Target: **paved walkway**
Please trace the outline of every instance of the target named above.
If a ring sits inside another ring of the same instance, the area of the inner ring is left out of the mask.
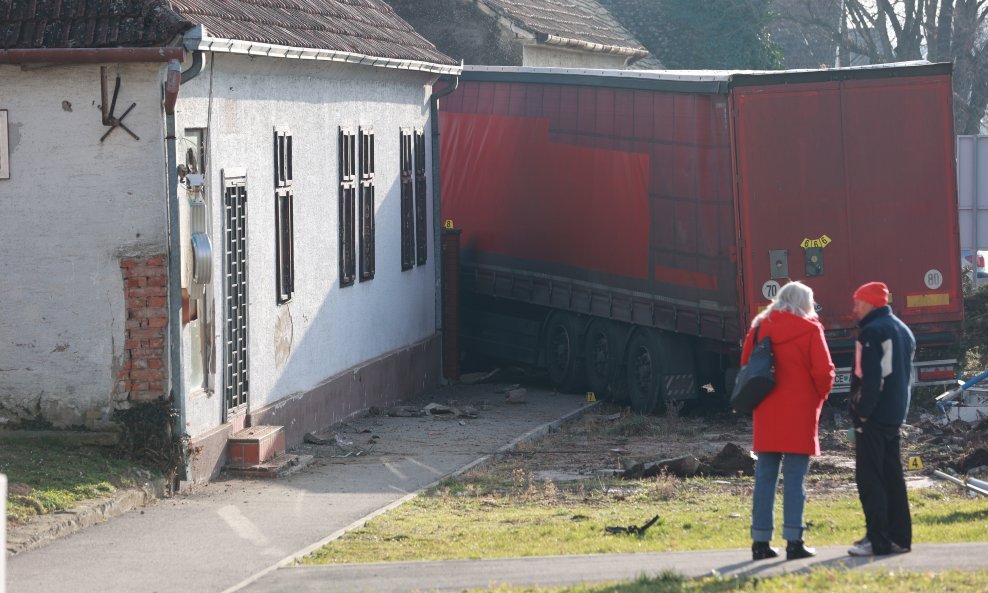
[[[74,593],[267,592],[344,591],[348,593],[453,590],[503,583],[552,585],[629,579],[673,569],[687,576],[746,574],[766,576],[816,566],[835,566],[917,570],[988,569],[988,543],[917,546],[911,554],[887,557],[873,561],[848,558],[843,547],[822,549],[818,558],[795,562],[775,561],[751,562],[748,550],[607,555],[305,567],[288,567],[292,560],[411,497],[417,491],[515,442],[541,435],[564,419],[579,416],[587,407],[582,398],[529,389],[528,404],[506,404],[494,386],[462,386],[439,391],[416,405],[457,399],[461,404],[491,402],[477,420],[373,417],[352,421],[342,436],[365,448],[374,434],[377,442],[366,455],[342,457],[334,446],[310,447],[304,452],[316,455],[314,463],[300,473],[281,480],[220,480],[193,494],[167,499],[8,559],[8,591],[19,593]]]
[[[294,593],[407,593],[415,591],[455,591],[498,584],[553,586],[634,579],[641,575],[654,576],[666,571],[673,571],[688,577],[743,575],[764,577],[821,567],[899,571],[988,570],[988,542],[967,544],[919,545],[909,554],[869,558],[852,558],[846,554],[847,546],[819,548],[817,557],[798,561],[772,560],[752,562],[749,550],[721,550],[697,552],[642,553],[424,562],[409,562],[281,568],[244,588],[244,593],[270,593],[290,591]]]
[[[280,480],[220,480],[193,494],[166,499],[71,535],[40,548],[7,558],[8,591],[12,593],[114,593],[204,593],[225,591],[397,501],[518,439],[543,433],[563,418],[579,413],[587,404],[580,397],[530,389],[527,404],[505,404],[493,385],[446,388],[415,404],[446,403],[450,398],[466,403],[491,402],[477,419],[458,419],[369,417],[353,421],[342,436],[365,448],[372,434],[380,437],[368,455],[341,458],[335,446],[309,447],[307,451],[317,457],[304,471]]]

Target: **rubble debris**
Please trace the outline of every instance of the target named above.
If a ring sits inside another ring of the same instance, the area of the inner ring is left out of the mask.
[[[754,472],[755,460],[751,453],[735,443],[727,443],[717,455],[709,462],[712,475],[733,476],[743,475],[748,476],[753,476]]]
[[[311,432],[305,434],[303,439],[305,443],[308,443],[318,445],[325,445],[330,444],[334,442],[332,438],[327,438],[325,435],[321,436]]]
[[[487,372],[468,373],[460,376],[460,382],[469,385],[480,383],[491,380],[495,376],[500,373],[500,368],[496,368]]]
[[[523,388],[518,388],[506,392],[505,399],[504,401],[507,403],[527,403],[527,389]]]
[[[675,458],[662,460],[651,463],[635,463],[623,473],[622,477],[626,479],[635,479],[655,477],[663,473],[674,475],[678,477],[689,477],[696,476],[704,468],[710,468],[691,454]]]
[[[522,386],[516,383],[508,385],[498,388],[494,393],[502,394],[506,393],[512,390],[517,389]]]
[[[435,416],[442,415],[451,415],[455,413],[453,408],[443,405],[435,403],[430,403],[421,410],[427,415],[431,415]]]
[[[639,537],[643,537],[647,529],[657,522],[660,515],[656,515],[640,527],[636,525],[622,526],[609,526],[605,527],[605,532],[612,534],[624,534],[635,535]]]
[[[981,448],[976,448],[966,453],[959,458],[955,469],[960,472],[967,474],[973,469],[982,466],[988,465],[988,450]]]
[[[477,418],[478,414],[475,408],[468,406],[460,408],[434,403],[430,403],[421,410],[421,414],[427,416],[469,418]]]
[[[422,415],[420,411],[416,408],[411,406],[399,405],[391,408],[386,411],[386,415],[392,417],[416,417]]]

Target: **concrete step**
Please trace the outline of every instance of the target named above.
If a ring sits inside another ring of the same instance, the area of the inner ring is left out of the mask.
[[[300,455],[283,453],[266,462],[250,466],[227,466],[228,473],[233,476],[251,478],[267,478],[271,479],[285,476],[301,469],[310,463],[313,459],[313,455]]]
[[[228,439],[227,448],[227,464],[229,468],[248,467],[258,466],[272,460],[286,451],[285,432],[282,426],[259,425],[243,429],[235,433]]]

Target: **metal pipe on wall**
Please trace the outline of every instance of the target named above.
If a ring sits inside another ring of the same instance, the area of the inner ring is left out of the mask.
[[[182,348],[182,308],[180,206],[178,196],[178,174],[176,126],[174,113],[182,78],[181,62],[176,59],[169,62],[165,87],[164,107],[166,120],[166,172],[168,183],[168,311],[169,353],[171,388],[171,396],[178,413],[175,421],[174,435],[183,440],[181,465],[178,469],[178,479],[188,478],[188,459],[185,454],[186,424],[186,395]]]
[[[441,237],[442,224],[441,213],[440,163],[439,99],[455,91],[458,87],[459,77],[453,76],[448,86],[438,91],[433,92],[430,98],[430,121],[432,165],[433,209],[433,238],[435,265],[435,315],[437,330],[443,331],[442,316],[442,301],[443,293],[441,256],[442,258]],[[441,369],[445,368],[445,361],[442,361]],[[449,80],[446,76],[440,80]]]

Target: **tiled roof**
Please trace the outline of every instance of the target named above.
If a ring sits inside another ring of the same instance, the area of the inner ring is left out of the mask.
[[[606,9],[593,0],[479,0],[495,12],[511,21],[520,28],[535,34],[539,40],[601,51],[618,51],[645,56],[648,51]]]
[[[455,63],[417,33],[382,0],[0,0],[0,48],[153,46],[168,44],[178,35],[197,25],[203,25],[210,37],[300,48],[319,49],[385,58],[447,64]]]

